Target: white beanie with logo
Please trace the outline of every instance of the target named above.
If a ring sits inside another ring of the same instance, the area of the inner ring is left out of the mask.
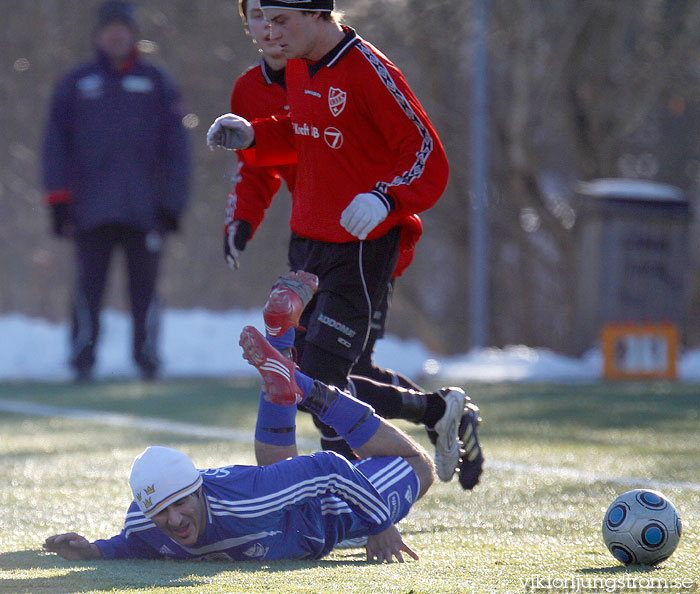
[[[187,455],[177,450],[161,446],[150,446],[136,458],[133,464],[129,481],[134,499],[141,511],[149,518],[158,513],[174,502],[196,491],[202,484],[202,476]]]

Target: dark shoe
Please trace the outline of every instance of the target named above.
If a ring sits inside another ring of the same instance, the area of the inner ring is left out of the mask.
[[[478,439],[477,428],[481,420],[479,416],[479,409],[473,402],[467,402],[464,415],[461,420],[458,433],[463,449],[459,467],[459,481],[461,486],[466,490],[470,490],[474,488],[479,481],[481,475],[483,470],[484,456]]]
[[[142,381],[147,382],[151,382],[157,380],[159,375],[159,370],[157,367],[147,366],[140,366],[140,377]]]
[[[74,377],[73,381],[77,384],[83,384],[92,383],[94,380],[93,371],[92,367],[88,368],[76,368],[74,371]]]

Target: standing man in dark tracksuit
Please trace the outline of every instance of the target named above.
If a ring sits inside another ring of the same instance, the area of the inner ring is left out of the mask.
[[[116,246],[122,247],[126,255],[133,326],[133,356],[144,379],[153,379],[158,373],[157,335],[159,316],[156,282],[165,233],[177,230],[187,199],[190,169],[189,141],[182,123],[183,110],[179,92],[168,75],[141,58],[136,47],[138,28],[132,3],[120,0],[108,0],[99,7],[94,34],[97,58],[76,68],[58,83],[51,102],[46,131],[43,158],[46,199],[51,210],[54,234],[75,240],[77,276],[73,306],[71,364],[78,380],[91,379],[99,330],[100,309],[112,252]]]

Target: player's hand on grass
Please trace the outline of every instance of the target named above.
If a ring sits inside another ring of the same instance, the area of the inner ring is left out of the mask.
[[[244,118],[234,114],[230,113],[218,117],[210,127],[207,133],[207,144],[211,150],[218,146],[231,150],[245,149],[251,146],[253,143],[255,135],[252,125]]]
[[[64,534],[56,535],[47,538],[42,547],[47,551],[55,553],[64,558],[70,560],[83,560],[102,559],[103,557],[99,547],[92,543],[82,536],[76,533],[68,533]]]
[[[374,561],[392,563],[395,557],[398,562],[403,563],[404,559],[402,553],[404,552],[417,561],[420,557],[409,547],[404,542],[398,530],[395,525],[392,525],[384,531],[378,534],[369,536],[366,548],[368,561]]]

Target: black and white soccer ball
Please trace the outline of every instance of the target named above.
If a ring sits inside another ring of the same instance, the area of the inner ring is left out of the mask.
[[[667,559],[676,550],[682,531],[681,519],[674,505],[660,492],[644,489],[635,489],[622,494],[612,502],[604,516],[602,528],[605,544],[615,558],[625,565],[637,564],[646,565],[655,565]]]

